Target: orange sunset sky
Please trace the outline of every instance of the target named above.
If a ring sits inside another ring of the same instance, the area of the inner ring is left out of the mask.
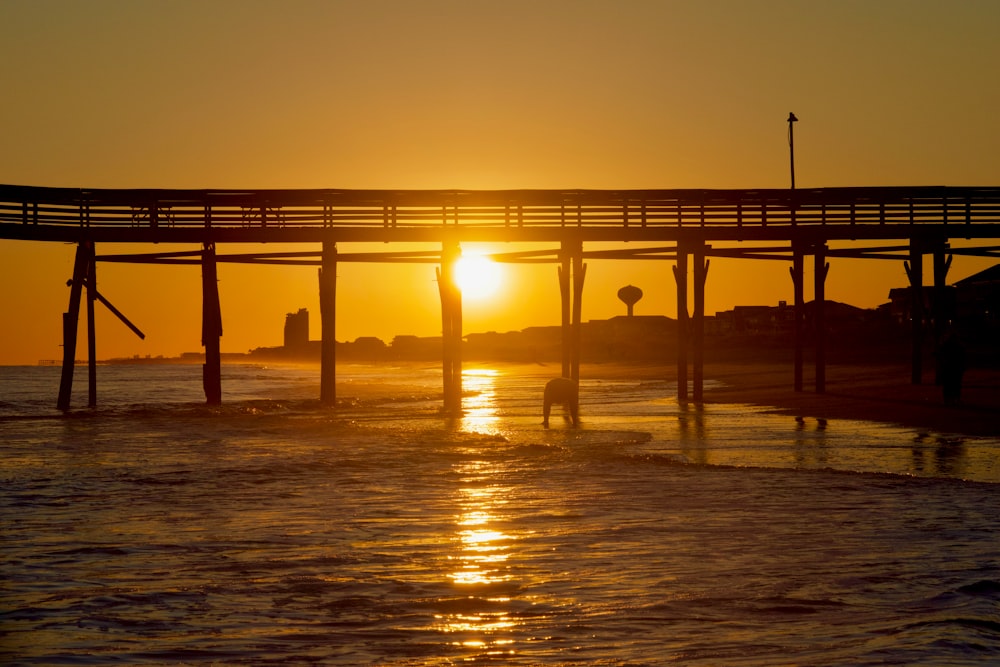
[[[683,2],[667,0],[339,1],[167,0],[0,1],[0,184],[98,188],[782,188],[790,185],[786,116],[794,111],[797,187],[911,185],[1000,186],[1000,3],[995,0],[751,0]],[[200,350],[200,268],[100,264],[99,291],[148,334],[143,342],[99,307],[97,356],[170,355]],[[0,241],[0,308],[4,320],[0,365],[61,358],[61,313],[66,310],[73,255],[71,245]],[[440,309],[433,265],[340,264],[336,339],[440,334]],[[320,337],[316,269],[223,264],[219,269],[225,352],[281,343],[284,314],[305,306],[313,313],[312,338]],[[490,299],[464,303],[464,331],[511,330],[560,322],[555,265],[506,265],[504,286]],[[591,261],[582,310],[585,320],[625,314],[615,292],[630,282],[645,291],[636,313],[677,315],[671,262]],[[742,304],[772,305],[793,298],[786,263],[713,259],[706,289],[707,314]],[[827,298],[872,308],[907,281],[901,263],[832,259]],[[949,283],[987,267],[991,261],[955,257]],[[134,251],[136,247],[98,246],[98,253]],[[340,244],[342,252],[386,249]],[[466,247],[466,251],[522,249]]]

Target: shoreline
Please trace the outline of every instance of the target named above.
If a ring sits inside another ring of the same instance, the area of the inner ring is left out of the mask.
[[[816,394],[812,367],[804,368],[803,391],[794,391],[793,365],[776,362],[706,362],[704,368],[705,385],[703,399],[706,404],[752,404],[778,414],[830,420],[856,420],[894,424],[913,429],[981,437],[1000,437],[1000,369],[970,369],[965,374],[960,403],[949,405],[944,403],[941,387],[934,384],[934,367],[924,367],[922,385],[911,384],[911,371],[908,364],[827,364],[825,393]],[[676,365],[660,365],[584,363],[581,368],[582,378],[589,379],[676,382]],[[525,368],[518,369],[526,374],[550,377],[559,372],[559,363],[538,367],[537,373]]]
[[[828,364],[826,370],[826,391],[822,394],[815,393],[813,367],[804,367],[803,392],[793,391],[793,365],[775,361],[706,361],[704,368],[705,385],[703,399],[706,404],[751,404],[779,414],[818,419],[858,420],[894,424],[913,429],[981,437],[1000,437],[1000,368],[971,368],[965,374],[960,403],[949,405],[944,403],[941,388],[935,385],[933,364],[925,366],[922,385],[911,384],[909,364],[902,363],[858,364]],[[675,383],[677,370],[676,364],[608,363],[582,363],[581,376],[586,380],[601,380]],[[471,360],[464,363],[464,369],[487,368],[508,369],[512,373],[539,378],[540,388],[545,380],[560,374],[561,362],[519,363]],[[366,388],[338,378],[338,395],[387,391],[388,386]],[[223,361],[224,365],[263,364],[306,366],[319,366],[313,362],[232,359]],[[405,361],[374,365],[407,367],[413,365],[428,369],[436,368],[437,363]],[[404,373],[398,381],[390,383],[396,390],[410,390]],[[354,365],[371,366],[365,362],[343,363],[344,368]]]
[[[1000,371],[993,369],[970,369],[965,375],[960,403],[945,404],[940,386],[934,385],[934,368],[924,369],[922,385],[911,384],[909,365],[831,365],[827,367],[825,394],[816,394],[813,377],[807,368],[801,393],[793,390],[793,368],[778,364],[746,364],[706,365],[705,377],[720,383],[705,387],[704,398],[709,403],[747,403],[772,408],[775,413],[823,419],[844,419],[891,423],[906,427],[937,432],[989,437],[1000,437]]]
[[[960,403],[951,406],[944,403],[941,387],[934,384],[934,367],[925,367],[922,385],[912,385],[910,366],[904,363],[864,364],[828,364],[826,370],[826,392],[815,394],[813,368],[804,368],[803,392],[793,390],[793,365],[779,362],[706,362],[704,369],[705,385],[703,399],[705,404],[752,404],[777,414],[829,420],[855,420],[893,424],[921,431],[981,437],[1000,437],[1000,369],[970,369],[965,375]],[[582,363],[581,372],[583,380],[596,380],[676,383],[676,365],[625,363]],[[465,369],[496,368],[527,377],[538,377],[540,389],[544,381],[560,374],[561,362],[538,364],[495,363],[484,361],[465,362]],[[420,364],[424,369],[434,364]]]

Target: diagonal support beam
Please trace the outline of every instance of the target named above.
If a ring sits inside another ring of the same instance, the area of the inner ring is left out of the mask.
[[[115,316],[141,339],[145,339],[145,334],[109,301],[98,291],[94,288],[93,292],[94,298],[107,308]],[[85,286],[90,292],[90,283],[89,280],[85,282]]]

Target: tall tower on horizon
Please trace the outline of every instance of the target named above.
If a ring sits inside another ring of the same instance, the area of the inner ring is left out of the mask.
[[[308,346],[309,338],[309,314],[307,308],[301,308],[295,313],[287,313],[284,328],[284,347],[287,349],[302,349]]]

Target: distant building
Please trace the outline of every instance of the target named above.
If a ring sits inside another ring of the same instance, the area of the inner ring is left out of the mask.
[[[606,320],[591,320],[584,324],[582,330],[582,354],[585,359],[603,361],[665,360],[675,356],[677,328],[676,320],[662,315],[631,316],[627,315],[613,317]]]
[[[304,308],[300,308],[296,313],[288,313],[285,318],[283,344],[285,349],[292,351],[298,351],[307,348],[309,344],[309,315],[308,310]]]
[[[789,307],[786,301],[779,301],[778,306],[736,306],[731,310],[717,312],[714,318],[706,318],[706,333],[718,335],[740,335],[783,334],[793,331],[795,314],[794,307]]]
[[[384,360],[387,353],[387,346],[382,340],[376,337],[368,336],[358,337],[353,343],[344,346],[344,352],[352,358],[358,359],[371,362]]]
[[[732,312],[733,333],[746,334],[770,334],[785,333],[794,329],[794,308],[788,308],[787,302],[781,301],[778,306],[735,306]]]
[[[1000,330],[1000,263],[990,268],[958,281],[954,285],[954,316],[956,323],[970,334],[991,336]]]
[[[442,337],[420,337],[413,335],[396,335],[391,342],[391,351],[393,359],[402,360],[414,360],[435,359],[440,357],[442,353]]]
[[[859,359],[865,355],[888,359],[897,354],[909,354],[908,343],[912,290],[904,287],[890,290],[890,302],[871,311],[826,299],[822,318],[825,343],[833,359]],[[1000,264],[943,288],[925,287],[921,290],[922,308],[927,326],[933,325],[935,299],[941,300],[947,323],[954,326],[970,348],[975,347],[977,363],[1000,363]],[[794,341],[795,307],[784,300],[773,306],[739,306],[704,318],[705,349],[709,357],[740,359],[763,353],[789,355]],[[678,321],[667,316],[651,315],[592,320],[581,324],[580,334],[581,358],[588,362],[629,361],[672,361],[677,355]],[[564,331],[559,325],[527,327],[521,331],[470,333],[463,336],[462,359],[544,363],[562,360]],[[338,361],[378,362],[396,360],[438,361],[442,355],[442,338],[399,335],[388,345],[378,338],[367,336],[336,344]],[[309,340],[308,311],[304,308],[286,315],[283,347],[253,349],[250,354],[258,357],[319,361],[321,342]],[[809,347],[816,336],[816,302],[803,303],[803,342]]]
[[[956,325],[968,335],[974,335],[980,332],[995,332],[1000,324],[1000,263],[985,270],[956,282],[940,290],[932,286],[923,286],[921,290],[923,319],[930,324],[937,311],[937,299],[941,300],[940,311],[947,323]],[[911,321],[913,307],[911,287],[891,288],[887,306],[894,320],[901,325]]]

